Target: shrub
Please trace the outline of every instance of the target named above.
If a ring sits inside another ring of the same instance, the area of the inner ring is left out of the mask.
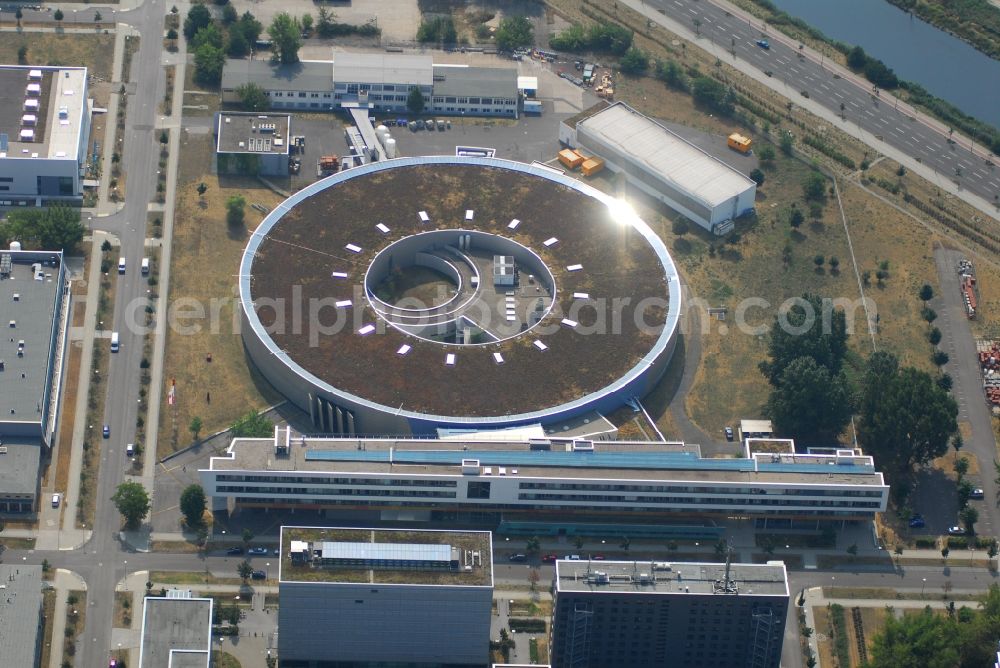
[[[509,618],[509,627],[513,630],[518,632],[541,633],[546,631],[546,623],[544,619],[534,618]]]

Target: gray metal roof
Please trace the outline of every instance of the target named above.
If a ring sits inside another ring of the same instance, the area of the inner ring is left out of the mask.
[[[228,59],[224,67],[221,86],[223,90],[233,90],[248,82],[256,83],[266,91],[277,90],[304,92],[322,91],[329,92],[333,89],[333,70],[331,62],[303,62],[287,65],[274,65],[267,61],[232,59]]]
[[[216,123],[217,144],[215,149],[219,153],[271,153],[285,155],[289,153],[290,130],[290,115],[278,113],[263,114],[224,111],[217,114]]]
[[[15,439],[9,438],[2,439],[2,447],[6,449],[0,455],[0,495],[35,495],[38,487],[38,477],[40,462],[40,439],[28,437]]]
[[[4,363],[4,370],[0,375],[0,438],[5,432],[4,423],[26,423],[39,424],[38,432],[41,436],[41,420],[47,399],[44,395],[47,382],[47,372],[58,302],[57,298],[61,295],[60,267],[49,264],[42,264],[43,280],[35,280],[31,265],[40,258],[61,260],[61,252],[40,254],[26,251],[19,252],[2,250],[0,257],[10,255],[12,259],[12,270],[10,278],[0,279],[0,318],[3,334],[0,338],[0,358]],[[18,357],[19,341],[24,341],[23,355]],[[10,321],[14,321],[14,327],[10,327]]]
[[[40,656],[36,653],[40,646],[40,619],[42,604],[41,566],[20,564],[0,565],[0,586],[4,587],[0,595],[0,654],[3,666],[36,666]]]
[[[427,55],[377,54],[336,52],[334,56],[333,79],[339,83],[400,84],[406,85],[430,86],[432,82],[432,57]]]
[[[139,668],[209,668],[211,645],[212,598],[145,597],[140,652]]]
[[[322,542],[322,559],[345,559],[369,561],[432,561],[446,563],[450,562],[452,557],[452,547],[447,544],[366,543],[361,542]]]
[[[586,146],[588,134],[616,150],[631,161],[710,207],[714,206],[757,186],[749,178],[685,140],[657,122],[623,103],[617,102],[609,107],[577,123],[576,127],[580,141]]]
[[[434,66],[433,96],[444,96],[499,97],[517,99],[517,73],[516,69],[502,68],[468,67]]]

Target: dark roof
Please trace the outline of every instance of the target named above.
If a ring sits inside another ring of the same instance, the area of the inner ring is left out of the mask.
[[[0,655],[5,666],[34,666],[38,660],[37,649],[39,644],[40,620],[42,601],[41,566],[20,564],[0,565],[0,580],[5,588],[0,601]]]
[[[38,478],[40,462],[40,450],[41,446],[40,439],[4,437],[2,446],[5,450],[0,455],[0,494],[7,495],[29,495],[34,496],[38,487]]]
[[[434,71],[433,96],[442,96],[501,97],[515,99],[517,95],[517,71],[513,69],[472,67],[447,67],[435,66]]]
[[[228,59],[225,64],[221,86],[223,90],[231,90],[249,82],[256,83],[265,90],[316,91],[333,91],[333,67],[331,62],[303,62],[286,65],[274,65],[267,61],[235,59]]]

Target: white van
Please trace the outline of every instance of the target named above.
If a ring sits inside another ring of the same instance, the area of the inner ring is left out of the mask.
[[[111,352],[115,353],[119,352],[119,332],[113,332],[111,338]]]
[[[141,273],[144,275],[148,275],[149,273],[150,266],[148,257],[143,257],[141,263]]]
[[[126,259],[120,256],[118,264],[118,274],[124,274],[126,270]]]
[[[53,508],[58,508],[60,504],[60,494],[56,493],[52,495],[51,504]]]
[[[134,444],[130,443],[126,445],[126,456],[130,458],[134,456],[135,452],[135,448]]]

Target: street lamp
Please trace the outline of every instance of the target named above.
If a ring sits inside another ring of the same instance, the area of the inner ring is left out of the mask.
[[[922,578],[922,583],[921,594],[923,597],[924,591],[924,589],[926,584],[927,578],[925,577],[926,578]]]
[[[127,560],[123,560],[125,570],[124,587],[125,591],[128,591],[127,584],[128,573],[127,568]]]

